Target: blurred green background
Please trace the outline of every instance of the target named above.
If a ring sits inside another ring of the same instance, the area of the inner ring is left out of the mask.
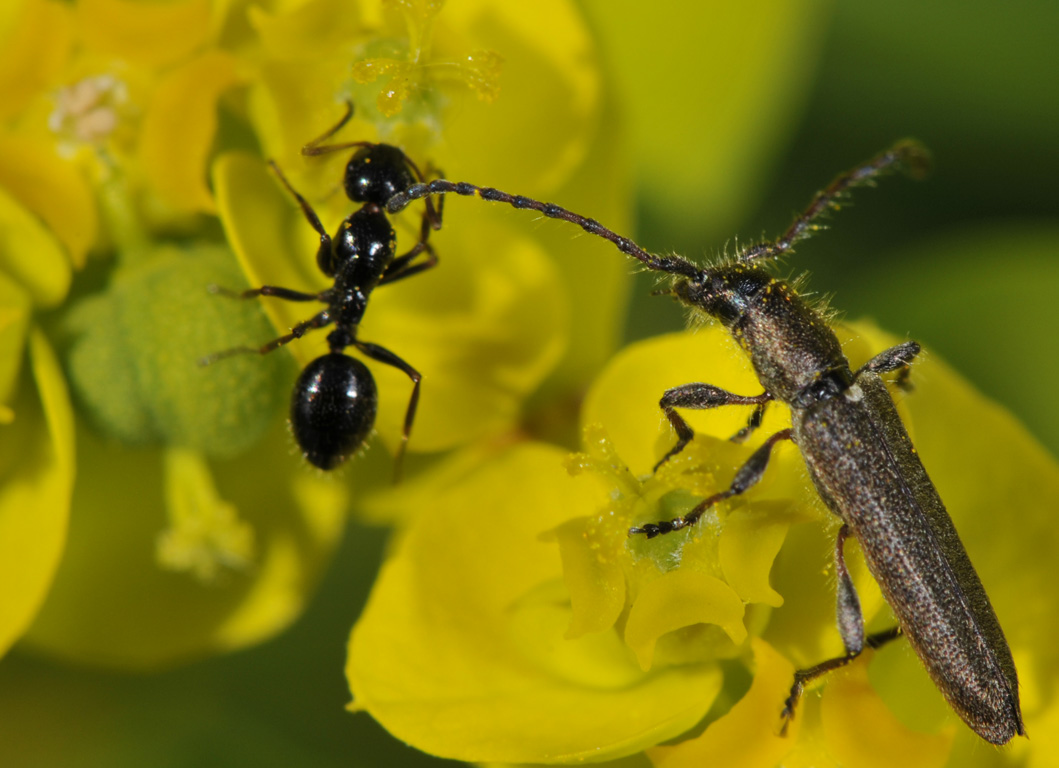
[[[782,270],[811,272],[811,290],[835,295],[832,304],[850,318],[873,317],[887,330],[918,339],[1018,415],[1053,453],[1059,452],[1059,409],[1052,391],[1059,376],[1059,193],[1059,5],[1050,2],[786,3],[778,30],[765,33],[718,3],[639,4],[593,0],[585,8],[618,75],[615,96],[628,115],[633,161],[640,165],[639,238],[650,249],[679,251],[696,258],[714,256],[738,235],[741,243],[778,233],[833,176],[905,135],[920,138],[935,153],[935,173],[923,184],[894,177],[855,195],[855,204],[832,218],[830,231],[804,244]],[[258,648],[157,675],[137,676],[68,668],[15,652],[0,665],[0,763],[19,766],[191,766],[208,765],[421,766],[439,762],[393,740],[366,716],[345,713],[349,695],[342,673],[347,635],[366,598],[386,541],[385,532],[352,526],[323,588],[294,629]],[[648,297],[653,278],[639,276],[627,334],[631,339],[683,326],[683,313],[666,299]],[[724,134],[754,137],[734,179],[711,176],[702,151],[725,153]],[[736,110],[719,94],[752,67],[774,68],[769,87],[755,92]],[[652,13],[653,22],[630,23],[626,14]],[[720,66],[708,56],[724,53]]]
[[[742,243],[778,235],[830,178],[907,135],[923,141],[934,154],[934,172],[924,183],[891,176],[873,190],[856,190],[851,205],[829,218],[829,230],[804,243],[778,270],[780,274],[810,273],[809,290],[832,296],[831,306],[849,319],[873,318],[885,329],[920,341],[947,360],[986,393],[1008,406],[1053,453],[1059,453],[1059,410],[1052,395],[1059,372],[1059,74],[1059,8],[1047,2],[915,2],[901,0],[884,4],[833,3],[818,14],[821,37],[803,99],[778,119],[789,120],[789,130],[763,152],[770,167],[753,183],[762,185],[742,211],[718,228],[707,210],[694,226],[670,220],[656,193],[640,199],[640,241],[654,250],[675,250],[694,257],[714,255],[737,235]],[[630,320],[630,337],[679,327],[683,312],[645,294],[654,280],[643,279]],[[746,57],[763,55],[750,30],[732,30],[742,41]],[[711,118],[750,124],[762,116],[747,110]],[[660,135],[665,122],[652,115]]]

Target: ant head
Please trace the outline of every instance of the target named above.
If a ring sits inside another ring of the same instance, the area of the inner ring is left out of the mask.
[[[413,185],[417,180],[412,171],[409,160],[403,151],[391,145],[383,144],[369,144],[357,150],[347,164],[344,179],[344,186],[347,196],[356,203],[371,203],[382,206],[393,196]]]

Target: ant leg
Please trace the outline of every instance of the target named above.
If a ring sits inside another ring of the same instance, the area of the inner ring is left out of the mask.
[[[301,302],[314,301],[327,301],[322,294],[310,294],[280,287],[266,285],[256,289],[250,289],[240,292],[231,290],[211,283],[207,288],[207,292],[235,299],[248,299],[260,296],[274,297],[289,301]]]
[[[762,446],[757,449],[736,473],[729,488],[705,499],[684,516],[656,523],[649,523],[629,529],[629,535],[643,533],[649,538],[679,530],[694,524],[708,508],[721,501],[744,493],[761,479],[769,461],[772,448],[778,441],[791,439],[791,429],[785,429],[772,435]]]
[[[239,346],[207,355],[198,361],[200,366],[208,366],[222,359],[242,354],[266,354],[294,340],[302,337],[308,331],[329,325],[333,320],[329,309],[325,309],[313,317],[294,326],[289,333],[275,339],[260,347]]]
[[[437,265],[438,258],[433,247],[422,241],[407,253],[392,262],[384,273],[378,285],[384,285],[395,282],[425,271]],[[421,253],[427,253],[426,259],[414,265],[407,264]]]
[[[347,149],[379,146],[376,142],[362,141],[345,142],[337,144],[325,145],[321,143],[329,139],[346,125],[353,116],[354,108],[352,101],[345,100],[346,110],[340,121],[320,136],[305,144],[300,151],[303,156],[317,156]],[[438,202],[437,206],[428,198],[425,204],[430,225],[435,231],[441,228],[444,199]],[[426,178],[413,161],[401,151],[404,161],[419,182],[425,182]],[[440,171],[431,171],[440,177]]]
[[[911,389],[908,379],[911,371],[911,362],[922,348],[916,341],[908,341],[883,351],[875,356],[856,372],[854,378],[865,372],[878,374],[899,371],[895,381],[898,386],[907,391]]]
[[[860,186],[872,185],[877,177],[892,169],[900,169],[914,178],[921,178],[926,175],[930,162],[929,152],[920,143],[907,139],[897,143],[890,148],[857,167],[838,176],[823,190],[816,195],[806,210],[798,216],[786,231],[774,241],[756,244],[740,254],[740,261],[749,261],[775,258],[792,249],[797,242],[809,236],[821,228],[815,221],[833,209],[837,209],[848,190]]]
[[[442,219],[445,201],[444,195],[437,200],[436,210],[433,207],[433,201],[428,197],[426,204],[427,213],[431,218],[431,224],[433,229],[437,230],[441,228]]]
[[[654,471],[672,457],[680,453],[694,437],[694,432],[683,417],[676,412],[675,408],[684,408],[701,410],[730,405],[753,405],[757,406],[747,426],[731,439],[741,443],[760,422],[758,411],[763,411],[764,405],[773,399],[771,393],[766,392],[757,396],[741,396],[712,385],[701,383],[692,383],[669,389],[663,395],[659,404],[676,433],[678,438],[677,443],[655,464]]]
[[[375,344],[354,340],[353,345],[369,358],[398,369],[405,373],[413,381],[413,388],[406,411],[402,433],[402,440],[394,458],[394,482],[399,481],[406,448],[409,439],[417,408],[419,398],[422,375],[403,360],[388,350]]]
[[[433,267],[438,263],[438,257],[432,246],[427,242],[431,229],[429,214],[424,214],[421,225],[419,241],[406,253],[394,259],[387,267],[383,274],[379,284],[383,285],[415,275]],[[426,259],[418,264],[409,265],[421,253],[427,253]]]
[[[325,265],[330,264],[333,250],[331,237],[324,228],[316,213],[302,195],[295,190],[275,162],[270,159],[268,165],[286,189],[297,201],[306,219],[318,234],[320,238],[320,244],[318,249],[317,260],[322,269]]]
[[[436,208],[432,196],[425,196],[424,200],[426,209],[426,218],[429,222],[432,229],[437,230],[441,229],[445,198],[442,194],[438,199]],[[423,174],[411,158],[405,155],[405,161],[407,165],[421,184],[427,182],[427,176]],[[434,180],[442,180],[443,172],[439,169],[432,167],[428,167],[428,175],[432,176]]]
[[[427,242],[431,231],[441,229],[445,197],[441,195],[435,208],[431,197],[425,198],[426,209],[421,223],[419,239],[415,246],[405,254],[393,260],[384,273],[380,285],[396,281],[420,273],[437,265],[438,259],[436,252]],[[423,181],[424,177],[413,161],[406,156],[405,161],[416,177]],[[412,267],[407,266],[415,257],[424,252],[428,254],[426,260]],[[435,169],[431,169],[431,173],[441,173]]]
[[[788,725],[793,718],[796,707],[806,685],[813,680],[833,670],[847,665],[859,656],[865,648],[877,649],[901,635],[900,627],[894,627],[865,637],[863,619],[859,599],[844,560],[844,545],[847,538],[852,535],[847,524],[840,528],[836,541],[835,558],[837,583],[836,604],[836,618],[845,653],[841,656],[826,660],[809,668],[796,671],[793,683],[781,713],[782,724],[780,734],[786,735]]]
[[[320,136],[305,144],[300,151],[303,156],[316,156],[355,147],[374,146],[372,142],[361,141],[321,146],[321,143],[329,139],[350,121],[353,115],[354,107],[352,101],[345,100],[346,111],[340,121]]]
[[[307,150],[317,147],[322,142],[330,138],[349,122],[352,117],[354,110],[354,106],[351,100],[346,99],[345,102],[345,113],[338,123],[321,135],[307,143],[302,150],[303,154],[308,154]]]

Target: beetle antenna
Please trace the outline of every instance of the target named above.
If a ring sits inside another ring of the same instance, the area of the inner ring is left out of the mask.
[[[464,182],[454,182],[443,179],[436,179],[429,182],[416,184],[390,198],[386,205],[387,213],[397,213],[416,200],[449,193],[465,196],[477,196],[484,200],[503,203],[519,209],[534,210],[549,218],[558,219],[575,224],[588,233],[609,241],[623,253],[636,259],[650,269],[693,279],[701,272],[700,268],[685,259],[675,255],[663,256],[652,254],[642,248],[629,238],[621,236],[592,219],[570,211],[555,204],[538,201],[521,195],[512,195],[491,187],[483,187]]]
[[[806,210],[798,216],[786,231],[778,238],[772,241],[759,243],[748,248],[739,255],[739,261],[747,262],[774,259],[791,250],[795,244],[824,227],[816,221],[832,210],[837,210],[850,189],[860,186],[872,186],[878,177],[891,170],[901,170],[914,179],[921,179],[927,175],[930,165],[930,153],[921,143],[912,139],[904,139],[857,167],[839,175],[824,189],[816,195]]]

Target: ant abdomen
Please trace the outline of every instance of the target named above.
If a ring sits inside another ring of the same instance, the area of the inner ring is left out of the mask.
[[[374,426],[378,403],[378,395],[375,381],[367,366],[357,359],[337,352],[332,352],[315,359],[306,366],[296,382],[291,399],[290,421],[293,434],[306,459],[312,464],[324,470],[329,470],[339,465],[362,446]]]

